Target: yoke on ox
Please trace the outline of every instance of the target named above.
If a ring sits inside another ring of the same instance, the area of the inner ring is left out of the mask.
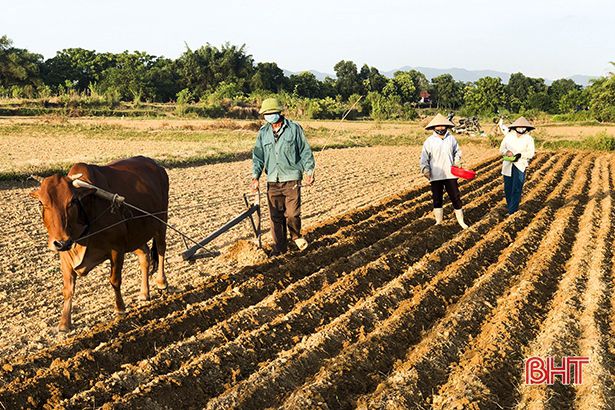
[[[168,218],[169,180],[166,171],[152,159],[140,156],[118,161],[105,166],[100,166],[78,163],[72,166],[67,176],[54,175],[43,179],[39,188],[30,194],[42,204],[42,217],[49,236],[48,241],[50,249],[60,253],[64,301],[59,329],[66,332],[71,326],[71,310],[77,275],[83,276],[106,260],[110,260],[111,268],[109,280],[115,292],[115,308],[117,312],[125,312],[125,307],[121,293],[121,276],[125,254],[132,251],[138,256],[142,275],[140,300],[149,300],[149,274],[157,270],[156,285],[158,289],[167,289],[167,283],[164,270],[164,258],[166,247],[166,222]],[[116,198],[120,198],[156,217],[118,206]],[[151,253],[147,244],[153,238]],[[85,181],[87,184],[78,184],[76,180]]]

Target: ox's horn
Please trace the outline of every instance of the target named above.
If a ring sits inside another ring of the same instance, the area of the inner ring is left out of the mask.
[[[83,174],[81,173],[77,173],[79,174],[68,175],[68,178],[72,180],[73,181],[78,179],[82,177]]]
[[[40,176],[36,175],[30,175],[30,177],[29,178],[34,180],[38,182],[40,184],[41,184],[44,178]]]

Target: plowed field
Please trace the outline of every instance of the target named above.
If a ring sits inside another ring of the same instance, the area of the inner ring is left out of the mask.
[[[307,250],[213,276],[196,287],[155,299],[149,306],[131,310],[123,318],[98,324],[40,352],[5,361],[0,373],[0,407],[95,408],[290,408],[294,409],[397,408],[461,409],[466,408],[554,408],[607,409],[615,403],[615,324],[613,301],[615,219],[613,202],[615,155],[559,152],[538,154],[530,166],[519,213],[505,215],[499,159],[493,158],[473,167],[480,172],[475,180],[460,184],[469,228],[463,232],[455,222],[449,204],[445,208],[445,224],[433,226],[429,186],[422,182],[368,207],[361,208],[310,226],[307,237],[311,244]],[[582,385],[525,386],[523,380],[523,359],[532,356],[589,356]]]

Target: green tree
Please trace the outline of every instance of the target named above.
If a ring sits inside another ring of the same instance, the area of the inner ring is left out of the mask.
[[[11,40],[5,35],[0,38],[0,87],[22,86],[41,86],[43,83],[40,77],[40,68],[43,59],[41,55],[32,53],[24,49],[14,48]]]
[[[321,91],[321,96],[324,97],[329,97],[334,98],[337,96],[336,85],[336,80],[328,76],[320,83]]]
[[[214,91],[222,81],[239,85],[244,92],[249,92],[249,81],[254,71],[253,58],[245,52],[245,44],[240,47],[226,43],[219,49],[208,44],[194,51],[189,48],[177,59],[177,70],[179,77],[179,84],[181,88],[187,88],[195,95],[202,95]]]
[[[514,112],[519,112],[523,108],[527,108],[527,101],[530,87],[529,82],[529,78],[519,72],[517,73],[513,73],[510,77],[506,89],[509,98],[509,109]]]
[[[419,100],[421,91],[425,91],[429,89],[429,82],[424,74],[419,71],[415,70],[411,70],[407,72],[411,78],[415,88],[414,100],[417,101]]]
[[[560,109],[561,104],[560,103],[562,98],[571,92],[576,90],[580,90],[581,87],[574,82],[573,80],[569,79],[558,79],[551,84],[548,89],[548,96],[549,94],[551,112],[555,113],[562,112]]]
[[[542,92],[532,93],[528,99],[528,107],[531,109],[547,112],[551,110],[551,99],[547,92],[541,91]]]
[[[150,69],[155,65],[155,57],[143,52],[132,52],[124,51],[123,53],[116,55],[116,64],[102,73],[101,87],[105,91],[115,90],[120,93],[122,99],[137,102],[145,100],[153,100],[155,96],[155,88],[152,83]]]
[[[615,74],[611,72],[608,76],[599,78],[592,83],[588,90],[590,99],[590,109],[593,115],[597,120],[605,122],[615,122]],[[615,63],[612,63],[615,67]]]
[[[575,89],[570,91],[559,99],[558,112],[563,113],[573,113],[578,111],[585,110],[589,105],[589,93],[588,89]]]
[[[294,95],[306,98],[319,98],[323,97],[323,92],[322,83],[318,80],[314,74],[308,71],[297,74],[290,75],[290,86]]]
[[[277,64],[272,62],[266,62],[264,63],[258,63],[255,68],[255,72],[250,80],[250,88],[254,91],[262,91],[279,92],[285,89],[289,86],[288,79],[284,74],[283,70],[279,68]]]
[[[42,68],[42,72],[45,83],[53,88],[57,88],[61,85],[65,84],[68,79],[76,90],[81,91],[87,90],[90,84],[100,82],[102,78],[102,73],[115,65],[116,61],[115,55],[110,53],[97,53],[93,50],[88,50],[80,48],[69,48],[56,53],[56,56],[45,61]]]
[[[176,100],[176,113],[181,116],[185,114],[187,106],[194,100],[193,96],[187,88],[180,90],[176,95],[177,99]]]
[[[179,78],[174,60],[162,57],[156,57],[148,69],[148,79],[152,86],[155,100],[163,102],[167,102],[173,100],[180,91],[179,82]]]
[[[345,100],[347,100],[349,96],[355,93],[361,93],[363,90],[363,86],[358,74],[355,62],[342,60],[334,66],[337,79],[336,84],[337,93]]]
[[[399,95],[384,95],[377,92],[369,92],[366,97],[366,101],[370,111],[371,118],[375,120],[387,120],[392,119],[411,120],[417,118],[417,113],[411,105],[410,103],[403,104]]]
[[[220,101],[225,99],[228,100],[233,100],[243,95],[241,87],[237,84],[232,82],[228,83],[223,81],[218,84],[216,90],[212,94],[214,101]]]
[[[464,98],[465,106],[469,112],[474,114],[491,115],[496,113],[506,105],[506,96],[505,87],[500,78],[490,77],[483,77],[475,83],[471,83],[466,86],[464,94]]]
[[[463,83],[455,81],[451,74],[443,74],[432,79],[432,85],[431,89],[432,99],[436,104],[436,108],[457,109],[463,104]]]
[[[407,71],[398,71],[394,73],[394,77],[388,81],[383,90],[384,95],[397,95],[401,98],[402,104],[409,103],[414,103],[418,101],[420,97],[420,92],[429,89],[429,83],[424,75],[420,72],[416,70],[411,70]]]
[[[362,66],[362,67],[359,73],[359,78],[363,85],[363,96],[370,92],[376,92],[381,93],[388,81],[388,79],[378,71],[378,69],[374,67],[370,67],[366,64]]]
[[[399,97],[402,104],[416,102],[418,99],[418,95],[412,75],[406,71],[397,71],[392,79],[389,80],[383,90],[384,96],[395,96]]]
[[[528,77],[519,72],[512,74],[506,86],[506,91],[508,95],[508,107],[511,111],[516,112],[531,108],[537,108],[536,105],[543,107],[548,110],[548,103],[546,106],[542,97],[531,98],[534,94],[547,92],[547,87],[543,78],[534,78]],[[534,102],[534,106],[530,103],[530,99]]]

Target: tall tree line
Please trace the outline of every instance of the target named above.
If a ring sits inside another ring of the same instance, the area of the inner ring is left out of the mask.
[[[45,60],[42,55],[15,47],[7,35],[0,37],[0,95],[29,98],[61,94],[72,91],[84,94],[94,93],[101,94],[112,93],[122,100],[161,102],[176,101],[179,95],[190,95],[192,100],[201,101],[216,93],[229,96],[284,92],[297,98],[347,100],[364,95],[368,110],[382,111],[384,117],[389,117],[391,111],[428,104],[442,110],[463,110],[470,114],[487,115],[504,111],[521,112],[532,110],[551,113],[570,113],[590,108],[600,120],[615,120],[614,76],[610,75],[597,80],[591,86],[584,88],[568,79],[559,79],[548,85],[544,79],[528,77],[521,73],[513,73],[506,85],[500,78],[485,77],[471,83],[458,82],[448,73],[429,80],[421,72],[414,70],[395,72],[392,78],[385,77],[377,68],[365,64],[359,68],[353,61],[341,60],[334,66],[335,78],[328,77],[321,81],[309,71],[287,76],[275,62],[255,62],[242,46],[227,44],[217,47],[207,43],[195,50],[188,47],[176,60],[139,51],[116,53],[100,52],[79,48],[71,48],[58,51],[54,57]]]

